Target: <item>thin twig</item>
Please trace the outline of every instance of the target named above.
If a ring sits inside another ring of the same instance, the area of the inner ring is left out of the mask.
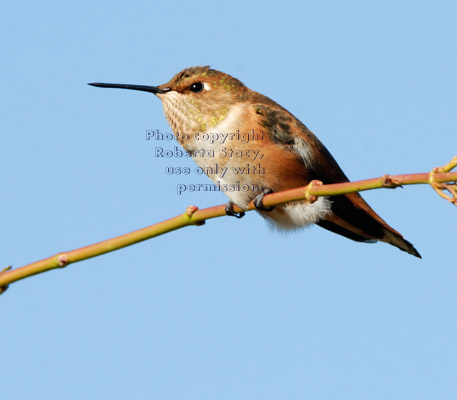
[[[6,268],[0,272],[0,294],[6,290],[10,284],[19,280],[54,269],[63,268],[70,264],[107,253],[191,225],[203,225],[206,220],[226,215],[224,204],[200,210],[195,206],[189,206],[183,214],[177,216],[142,229],[78,249],[61,253],[16,269]],[[313,181],[307,186],[267,195],[264,199],[263,203],[266,207],[299,200],[316,201],[318,196],[333,196],[381,188],[395,188],[402,185],[425,184],[430,184],[439,195],[455,205],[457,201],[457,172],[449,172],[457,166],[457,155],[452,161],[442,167],[434,168],[430,173],[422,173],[398,175],[385,175],[381,177],[359,181],[325,185],[318,181]],[[251,201],[246,211],[234,205],[234,212],[250,211],[256,209]],[[445,194],[444,190],[448,191],[450,195]]]

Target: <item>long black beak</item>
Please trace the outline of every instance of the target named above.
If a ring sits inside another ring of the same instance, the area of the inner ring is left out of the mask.
[[[162,89],[158,87],[154,86],[133,85],[129,84],[123,84],[101,83],[89,83],[89,85],[97,87],[109,88],[113,88],[128,89],[149,92],[155,94],[161,94],[169,92],[172,89],[168,88],[164,88]]]

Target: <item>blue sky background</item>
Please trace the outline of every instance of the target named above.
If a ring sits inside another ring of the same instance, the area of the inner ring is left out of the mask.
[[[159,99],[147,93],[96,89],[86,84],[95,81],[160,85],[186,66],[208,64],[232,75],[286,107],[320,137],[352,180],[392,173],[424,172],[449,161],[457,152],[457,23],[457,5],[453,1],[241,2],[187,2],[117,1],[39,2],[3,2],[0,8],[0,39],[2,54],[0,65],[0,140],[1,224],[0,265],[20,266],[65,250],[69,250],[140,228],[183,212],[189,203],[204,207],[227,202],[223,193],[176,193],[176,184],[187,180],[165,175],[165,165],[194,166],[192,161],[157,159],[153,155],[157,143],[144,141],[147,128],[169,132]],[[416,246],[423,256],[422,261],[385,244],[359,244],[315,227],[286,237],[270,231],[261,217],[250,212],[243,220],[224,218],[210,221],[203,227],[190,227],[128,248],[16,283],[0,298],[0,395],[6,399],[304,399],[455,399],[457,395],[457,345],[455,240],[456,210],[425,185],[394,190],[374,191],[363,195],[379,214]],[[206,178],[192,175],[187,182],[208,182]]]

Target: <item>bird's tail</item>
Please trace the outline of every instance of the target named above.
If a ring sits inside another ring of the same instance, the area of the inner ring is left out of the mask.
[[[387,224],[363,199],[358,193],[352,193],[347,195],[330,197],[332,204],[331,208],[332,212],[324,219],[316,223],[321,227],[356,241],[363,242],[371,242],[382,241],[390,244],[417,257],[421,258],[419,253],[410,242],[404,239],[402,235]]]

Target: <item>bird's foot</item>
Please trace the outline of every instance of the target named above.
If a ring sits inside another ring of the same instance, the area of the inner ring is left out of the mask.
[[[262,211],[271,211],[275,209],[275,206],[268,207],[264,206],[263,202],[264,196],[268,194],[273,193],[273,190],[269,189],[264,189],[263,191],[254,198],[253,203],[256,209]]]
[[[236,213],[234,210],[234,203],[230,201],[226,204],[225,211],[228,216],[232,216],[237,218],[241,218],[245,216],[245,212]]]

